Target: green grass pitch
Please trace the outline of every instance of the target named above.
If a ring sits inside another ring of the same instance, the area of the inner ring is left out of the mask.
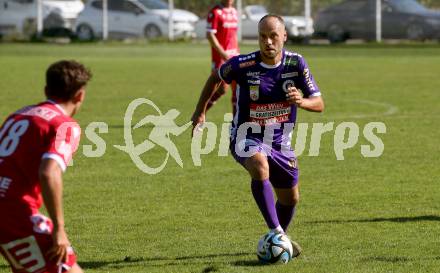
[[[80,265],[88,272],[275,272],[321,273],[438,272],[440,263],[440,47],[434,45],[308,47],[286,46],[305,55],[324,97],[327,107],[323,115],[299,111],[299,122],[311,124],[315,122],[334,122],[335,127],[342,122],[355,122],[360,128],[359,143],[344,152],[345,160],[337,161],[334,150],[333,131],[322,136],[319,157],[308,156],[310,129],[305,151],[299,158],[301,173],[301,199],[290,235],[304,247],[303,256],[284,266],[260,266],[256,261],[255,250],[258,238],[267,231],[262,218],[251,196],[248,175],[231,157],[217,157],[217,151],[202,157],[202,167],[195,167],[191,158],[190,131],[171,137],[179,150],[184,164],[183,169],[171,158],[163,171],[156,175],[145,174],[138,170],[128,155],[112,146],[124,144],[124,112],[132,100],[143,97],[151,100],[164,112],[174,108],[182,112],[176,120],[180,126],[188,122],[210,68],[208,47],[202,44],[106,44],[52,45],[0,44],[0,119],[22,106],[43,100],[44,71],[49,64],[61,58],[77,59],[93,69],[94,77],[88,88],[86,101],[76,118],[84,129],[92,122],[99,121],[108,123],[108,133],[99,134],[107,144],[105,155],[98,158],[87,158],[83,153],[83,145],[94,144],[84,136],[73,165],[65,174],[65,214],[69,237],[78,254]],[[388,130],[379,136],[385,145],[383,155],[377,158],[363,158],[360,146],[368,143],[363,136],[362,130],[368,122],[383,122]],[[208,115],[208,119],[220,126],[223,122],[223,114],[230,111],[229,99],[222,99]],[[156,146],[141,158],[152,166],[160,165],[166,153]],[[139,129],[135,138],[138,143],[146,138],[149,128]],[[145,107],[139,110],[133,119],[139,121],[149,110]],[[0,272],[10,272],[4,259],[0,259]],[[242,46],[242,53],[257,50],[256,46]]]

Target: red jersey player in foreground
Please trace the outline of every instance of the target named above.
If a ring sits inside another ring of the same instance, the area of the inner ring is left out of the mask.
[[[239,54],[239,49],[237,37],[238,21],[238,17],[236,9],[233,6],[234,0],[221,0],[220,4],[211,9],[208,15],[207,22],[207,38],[211,46],[212,66],[212,71],[216,71],[226,61],[232,57]],[[213,104],[215,104],[218,99],[225,94],[229,84],[224,83],[223,82],[212,96],[208,104],[207,109],[211,108]],[[232,101],[233,113],[235,113],[236,105],[236,82],[231,82],[232,94]]]
[[[80,135],[80,126],[71,118],[79,109],[85,97],[85,88],[92,75],[81,63],[73,61],[60,61],[51,65],[46,72],[46,82],[45,93],[47,100],[39,104],[25,107],[9,116],[0,129],[0,251],[10,264],[12,272],[53,273],[63,272],[74,273],[82,273],[81,269],[76,262],[76,256],[69,242],[64,226],[64,220],[62,202],[62,175],[78,146]],[[43,201],[51,219],[41,215],[38,211]]]

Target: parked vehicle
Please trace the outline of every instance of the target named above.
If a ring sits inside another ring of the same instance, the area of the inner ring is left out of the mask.
[[[319,12],[315,20],[315,36],[328,38],[331,43],[342,42],[350,38],[359,38],[369,40],[374,39],[376,31],[376,0],[347,0],[343,2],[329,7]],[[415,0],[384,0],[382,3],[382,38],[419,40],[428,39],[440,39],[440,12],[428,9]]]
[[[258,23],[261,18],[265,15],[269,13],[265,7],[260,5],[251,5],[243,7],[242,24],[242,38],[258,38]],[[310,21],[310,28],[311,29],[307,30],[306,22],[306,18],[303,16],[282,16],[285,22],[287,32],[289,40],[301,40],[306,39],[313,34],[313,21]]]
[[[184,31],[187,25],[192,25],[194,29],[194,25],[200,18],[195,14],[189,11],[181,9],[174,8],[172,16],[176,34],[180,31]],[[163,20],[168,21],[170,14],[167,3],[160,0],[139,0],[145,7],[155,14],[162,16]]]
[[[246,39],[258,39],[258,23],[261,18],[265,15],[269,13],[265,7],[261,5],[248,5],[243,8],[242,21],[242,37]],[[303,16],[283,16],[286,26],[287,33],[290,40],[295,40],[300,41],[308,39],[313,33],[313,22],[311,19],[309,29],[306,28],[306,18]],[[196,27],[196,33],[197,37],[202,38],[206,37],[206,19],[197,22]]]
[[[108,0],[108,24],[109,36],[115,38],[144,37],[148,39],[152,39],[162,37],[168,37],[168,20],[170,15],[167,4],[158,0]],[[80,40],[90,40],[102,36],[102,0],[91,0],[86,3],[85,9],[79,16],[77,20],[76,31],[77,35]],[[184,10],[175,9],[172,14],[174,30],[174,37],[192,37],[194,34],[194,23],[199,19],[196,15]]]
[[[27,35],[31,35],[36,32],[37,18],[37,0],[0,0],[0,34],[5,35],[16,33]],[[43,26],[45,30],[60,28],[71,30],[73,30],[75,21],[79,13],[83,10],[84,6],[83,2],[80,0],[45,0],[42,2],[43,20]]]

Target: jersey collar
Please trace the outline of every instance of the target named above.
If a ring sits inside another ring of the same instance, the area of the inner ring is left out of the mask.
[[[65,115],[67,115],[66,111],[58,104],[54,101],[49,99],[48,98],[47,102],[52,104]]]
[[[229,10],[233,8],[233,6],[229,7],[227,7],[220,3],[219,6],[221,9]]]
[[[261,56],[260,58],[261,62],[260,60],[260,66],[261,66],[267,69],[274,69],[279,67],[283,61],[285,55],[285,51],[283,48],[282,53],[282,57],[280,61],[280,62],[277,63],[273,65],[270,65],[265,63],[261,60]]]
[[[273,65],[270,65],[263,62],[260,62],[260,65],[263,67],[267,69],[274,69],[280,66],[282,62],[281,61]]]

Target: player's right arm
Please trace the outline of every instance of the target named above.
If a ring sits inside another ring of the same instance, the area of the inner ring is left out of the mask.
[[[207,32],[206,36],[209,42],[211,47],[225,60],[229,59],[229,56],[223,47],[218,40],[216,36],[219,27],[219,23],[220,19],[219,10],[214,8],[214,9],[209,12],[207,19]]]
[[[208,31],[207,34],[207,38],[209,42],[211,47],[221,56],[223,60],[228,60],[229,58],[229,56],[220,43],[215,35],[215,33]]]
[[[217,89],[222,81],[226,82],[228,84],[235,80],[236,81],[240,75],[239,71],[240,69],[238,61],[240,57],[236,56],[230,59],[225,63],[217,70],[212,73],[206,82],[203,88],[197,104],[196,108],[192,117],[192,122],[193,128],[199,124],[203,124],[205,120],[205,115],[208,103],[211,97]]]
[[[222,80],[219,76],[218,71],[219,70],[215,70],[209,77],[206,82],[203,88],[194,112],[192,118],[192,122],[193,128],[199,124],[203,124],[205,120],[205,116],[207,105],[211,97],[217,89]]]
[[[47,254],[49,259],[54,261],[58,264],[67,260],[67,250],[70,245],[64,226],[64,217],[62,203],[62,194],[63,190],[62,175],[63,170],[61,168],[58,162],[53,159],[47,158],[42,160],[39,170],[39,176],[42,193],[45,206],[54,225],[52,236],[53,236],[53,245]]]

